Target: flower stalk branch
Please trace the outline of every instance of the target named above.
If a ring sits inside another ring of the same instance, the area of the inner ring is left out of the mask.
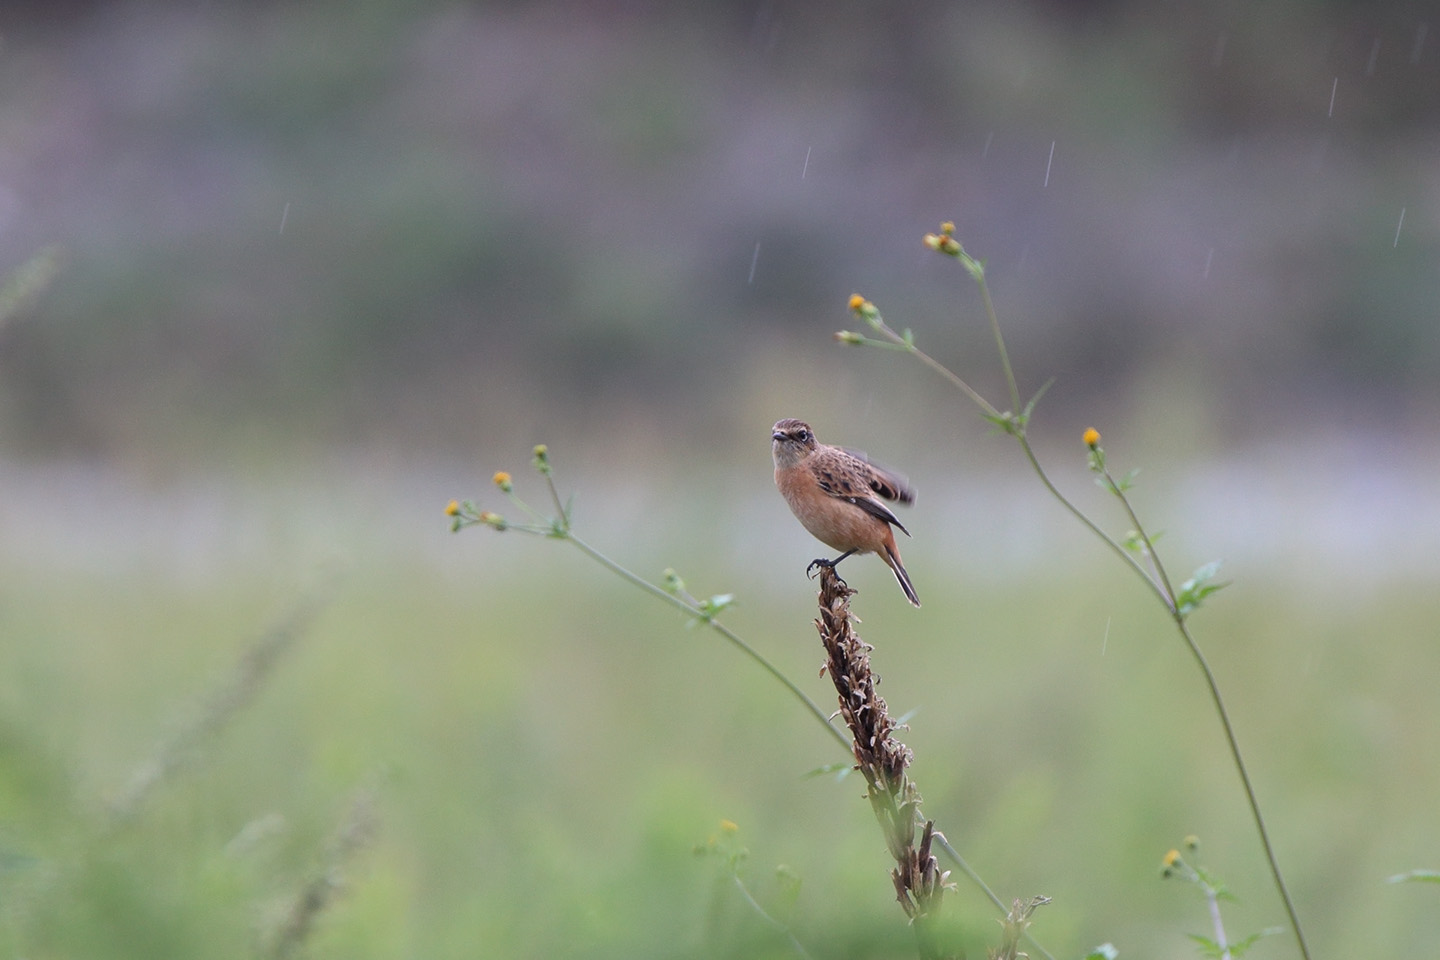
[[[1103,487],[1116,496],[1134,527],[1133,543],[1153,569],[1153,574],[1126,546],[1108,534],[1057,488],[1044,469],[1027,438],[1028,423],[1043,388],[1021,409],[1017,383],[987,284],[984,262],[970,255],[954,237],[954,223],[945,222],[938,233],[925,235],[924,245],[959,262],[979,287],[986,316],[995,340],[1010,397],[1012,410],[1001,412],[954,373],[916,347],[911,330],[898,333],[886,324],[876,305],[857,294],[850,298],[849,309],[885,338],[879,341],[847,330],[836,334],[837,341],[853,345],[874,345],[907,351],[944,377],[979,407],[986,420],[1015,439],[1031,468],[1051,496],[1135,572],[1166,609],[1203,676],[1218,715],[1260,839],[1274,883],[1289,919],[1302,960],[1311,960],[1302,927],[1282,873],[1227,710],[1221,696],[1217,679],[1188,627],[1187,618],[1207,595],[1226,585],[1211,582],[1219,564],[1206,564],[1176,590],[1156,551],[1153,537],[1146,532],[1127,496],[1131,478],[1115,478],[1107,469],[1098,431],[1087,430],[1083,439],[1089,450],[1090,467]]]

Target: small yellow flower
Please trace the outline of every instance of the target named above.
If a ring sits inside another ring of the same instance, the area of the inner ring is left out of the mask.
[[[498,471],[493,476],[492,481],[496,486],[504,492],[509,493],[513,488],[511,475],[507,472],[503,471]]]
[[[849,309],[856,312],[860,311],[866,302],[865,298],[857,293],[852,295],[849,299],[848,304]]]
[[[459,515],[460,511],[460,505],[458,501],[453,499],[445,506],[445,515],[451,517],[455,517]]]
[[[944,221],[940,226],[940,230],[943,235],[947,237],[952,236],[955,230],[955,223],[950,221]]]
[[[545,444],[538,444],[533,449],[532,453],[535,458],[542,461],[548,458],[548,446]]]
[[[1172,849],[1166,853],[1162,863],[1167,869],[1175,867],[1181,860],[1181,855],[1178,850]]]
[[[1200,844],[1198,836],[1192,834],[1185,837],[1183,841],[1184,846],[1191,851],[1197,851]]]
[[[479,514],[478,518],[479,522],[484,524],[489,525],[498,530],[504,530],[508,526],[505,520],[502,516],[490,511],[484,511]]]
[[[726,833],[733,834],[737,832],[739,828],[736,823],[728,819],[722,819],[719,825],[721,830]]]
[[[1094,449],[1099,445],[1101,437],[1099,431],[1092,427],[1085,430],[1083,434],[1082,439],[1086,446]]]

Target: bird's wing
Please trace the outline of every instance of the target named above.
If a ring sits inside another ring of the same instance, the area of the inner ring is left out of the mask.
[[[859,461],[865,468],[867,486],[875,493],[884,498],[908,505],[915,501],[915,492],[904,475],[874,462],[864,452],[842,447],[842,452]]]
[[[896,527],[908,536],[908,531],[886,504],[876,497],[875,466],[858,458],[848,451],[835,449],[818,451],[808,459],[818,486],[829,495],[850,502],[870,514]],[[890,497],[906,503],[914,497],[903,484],[901,488],[910,498]]]

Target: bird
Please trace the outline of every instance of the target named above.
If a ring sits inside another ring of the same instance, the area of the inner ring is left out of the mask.
[[[875,553],[889,566],[910,603],[919,608],[920,602],[902,562],[891,527],[911,536],[884,500],[912,505],[916,494],[906,478],[871,461],[865,453],[819,443],[808,423],[797,419],[782,419],[772,427],[772,449],[776,484],[796,518],[817,540],[842,553],[833,560],[816,560],[810,565],[832,567],[852,554]]]

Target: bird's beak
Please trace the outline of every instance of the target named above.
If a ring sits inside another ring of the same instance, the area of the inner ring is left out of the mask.
[[[785,439],[785,435],[779,432],[772,432],[772,440],[777,441],[781,441]]]

